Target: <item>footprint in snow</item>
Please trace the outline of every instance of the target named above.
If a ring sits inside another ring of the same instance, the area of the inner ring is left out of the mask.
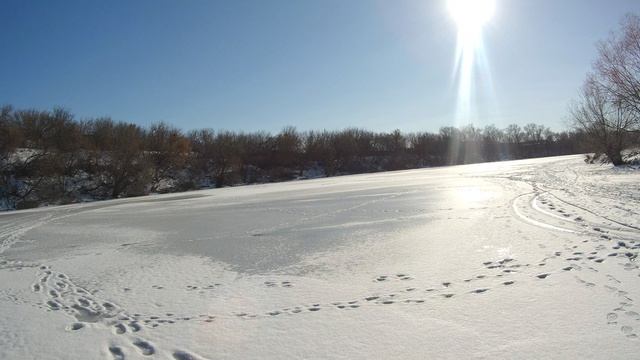
[[[576,276],[576,281],[586,286],[587,287],[595,287],[595,284],[590,282],[588,282],[577,277]]]
[[[621,330],[621,332],[629,338],[637,338],[637,336],[634,332],[633,334],[633,328],[630,326],[622,326],[620,330]]]
[[[476,289],[471,291],[471,293],[473,293],[478,294],[483,293],[489,290],[490,289],[484,288],[479,288],[481,289]]]
[[[76,331],[81,329],[84,328],[84,324],[82,323],[77,322],[68,326],[67,329],[71,331]]]
[[[404,303],[416,303],[420,304],[425,302],[425,300],[419,299],[416,300],[408,299],[404,301],[406,302]]]
[[[340,309],[358,308],[361,306],[356,303],[357,302],[350,302],[346,304],[337,304],[336,307]]]
[[[289,281],[284,281],[280,282],[274,281],[267,281],[263,283],[268,287],[282,287],[289,288],[293,286],[293,284]]]
[[[60,305],[57,303],[51,300],[50,300],[48,301],[47,302],[48,307],[49,305],[50,310],[54,310],[55,311],[60,309]]]
[[[141,330],[141,328],[139,324],[135,321],[131,322],[128,325],[132,332],[137,332]]]
[[[625,315],[634,319],[635,320],[640,320],[640,314],[634,311],[629,311],[625,312]]]
[[[198,358],[193,355],[183,351],[177,350],[179,351],[174,351],[172,354],[173,358],[177,360],[197,360]]]
[[[124,360],[125,358],[125,356],[121,348],[116,346],[109,346],[109,348],[108,349],[112,356],[114,360]]]
[[[383,282],[392,280],[394,278],[404,281],[410,280],[414,279],[412,277],[406,274],[402,273],[397,273],[399,274],[391,275],[380,275],[374,279],[378,282]]]
[[[148,342],[144,340],[139,339],[135,341],[134,340],[133,345],[137,347],[143,355],[147,356],[152,355],[155,353],[155,348]]]
[[[114,325],[114,333],[120,335],[120,334],[124,334],[126,331],[126,329],[124,325],[120,323]]]

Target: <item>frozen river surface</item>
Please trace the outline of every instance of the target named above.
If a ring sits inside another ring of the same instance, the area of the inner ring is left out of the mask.
[[[107,201],[0,214],[0,359],[132,359],[141,358],[192,359],[306,359],[552,358],[637,359],[640,346],[640,272],[636,257],[640,248],[640,171],[584,164],[580,155],[340,177]]]

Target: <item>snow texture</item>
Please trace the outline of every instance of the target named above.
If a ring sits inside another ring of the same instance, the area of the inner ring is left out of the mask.
[[[637,169],[585,164],[581,155],[328,178],[107,201],[0,214],[0,359],[299,359],[360,359],[499,358],[540,359],[591,358],[624,359],[637,357],[640,341],[640,271],[637,260],[640,243],[640,175]]]

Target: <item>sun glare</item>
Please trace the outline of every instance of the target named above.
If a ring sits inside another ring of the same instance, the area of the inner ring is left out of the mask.
[[[448,9],[456,23],[458,28],[458,31],[466,36],[477,35],[481,32],[482,28],[493,16],[495,9],[495,0],[448,0]]]
[[[453,81],[457,82],[457,90],[456,109],[454,122],[460,127],[474,123],[481,123],[476,98],[480,89],[484,91],[482,95],[486,103],[488,99],[492,99],[493,91],[491,75],[483,41],[483,29],[491,20],[496,9],[496,0],[447,0],[447,8],[456,25],[457,31],[457,43],[453,77]],[[457,144],[452,144],[451,155],[454,159],[457,155]]]
[[[477,112],[474,106],[475,89],[478,81],[483,81],[481,85],[491,91],[491,80],[483,42],[483,28],[493,17],[496,6],[496,0],[447,0],[448,10],[457,27],[457,48],[454,69],[454,75],[458,85],[456,116],[456,122],[460,125],[472,123],[477,120]]]

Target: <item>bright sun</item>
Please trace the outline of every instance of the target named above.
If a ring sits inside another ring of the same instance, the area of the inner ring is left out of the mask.
[[[468,39],[478,36],[481,31],[483,26],[492,18],[495,10],[495,0],[447,0],[448,9],[456,23],[461,36]]]
[[[476,97],[478,90],[484,91],[483,96],[491,96],[492,91],[491,78],[483,38],[484,27],[492,18],[496,9],[496,0],[447,0],[447,8],[457,27],[457,46],[454,67],[454,76],[458,83],[458,89],[456,109],[456,121],[460,124],[468,124],[478,120],[479,113],[476,107]]]

